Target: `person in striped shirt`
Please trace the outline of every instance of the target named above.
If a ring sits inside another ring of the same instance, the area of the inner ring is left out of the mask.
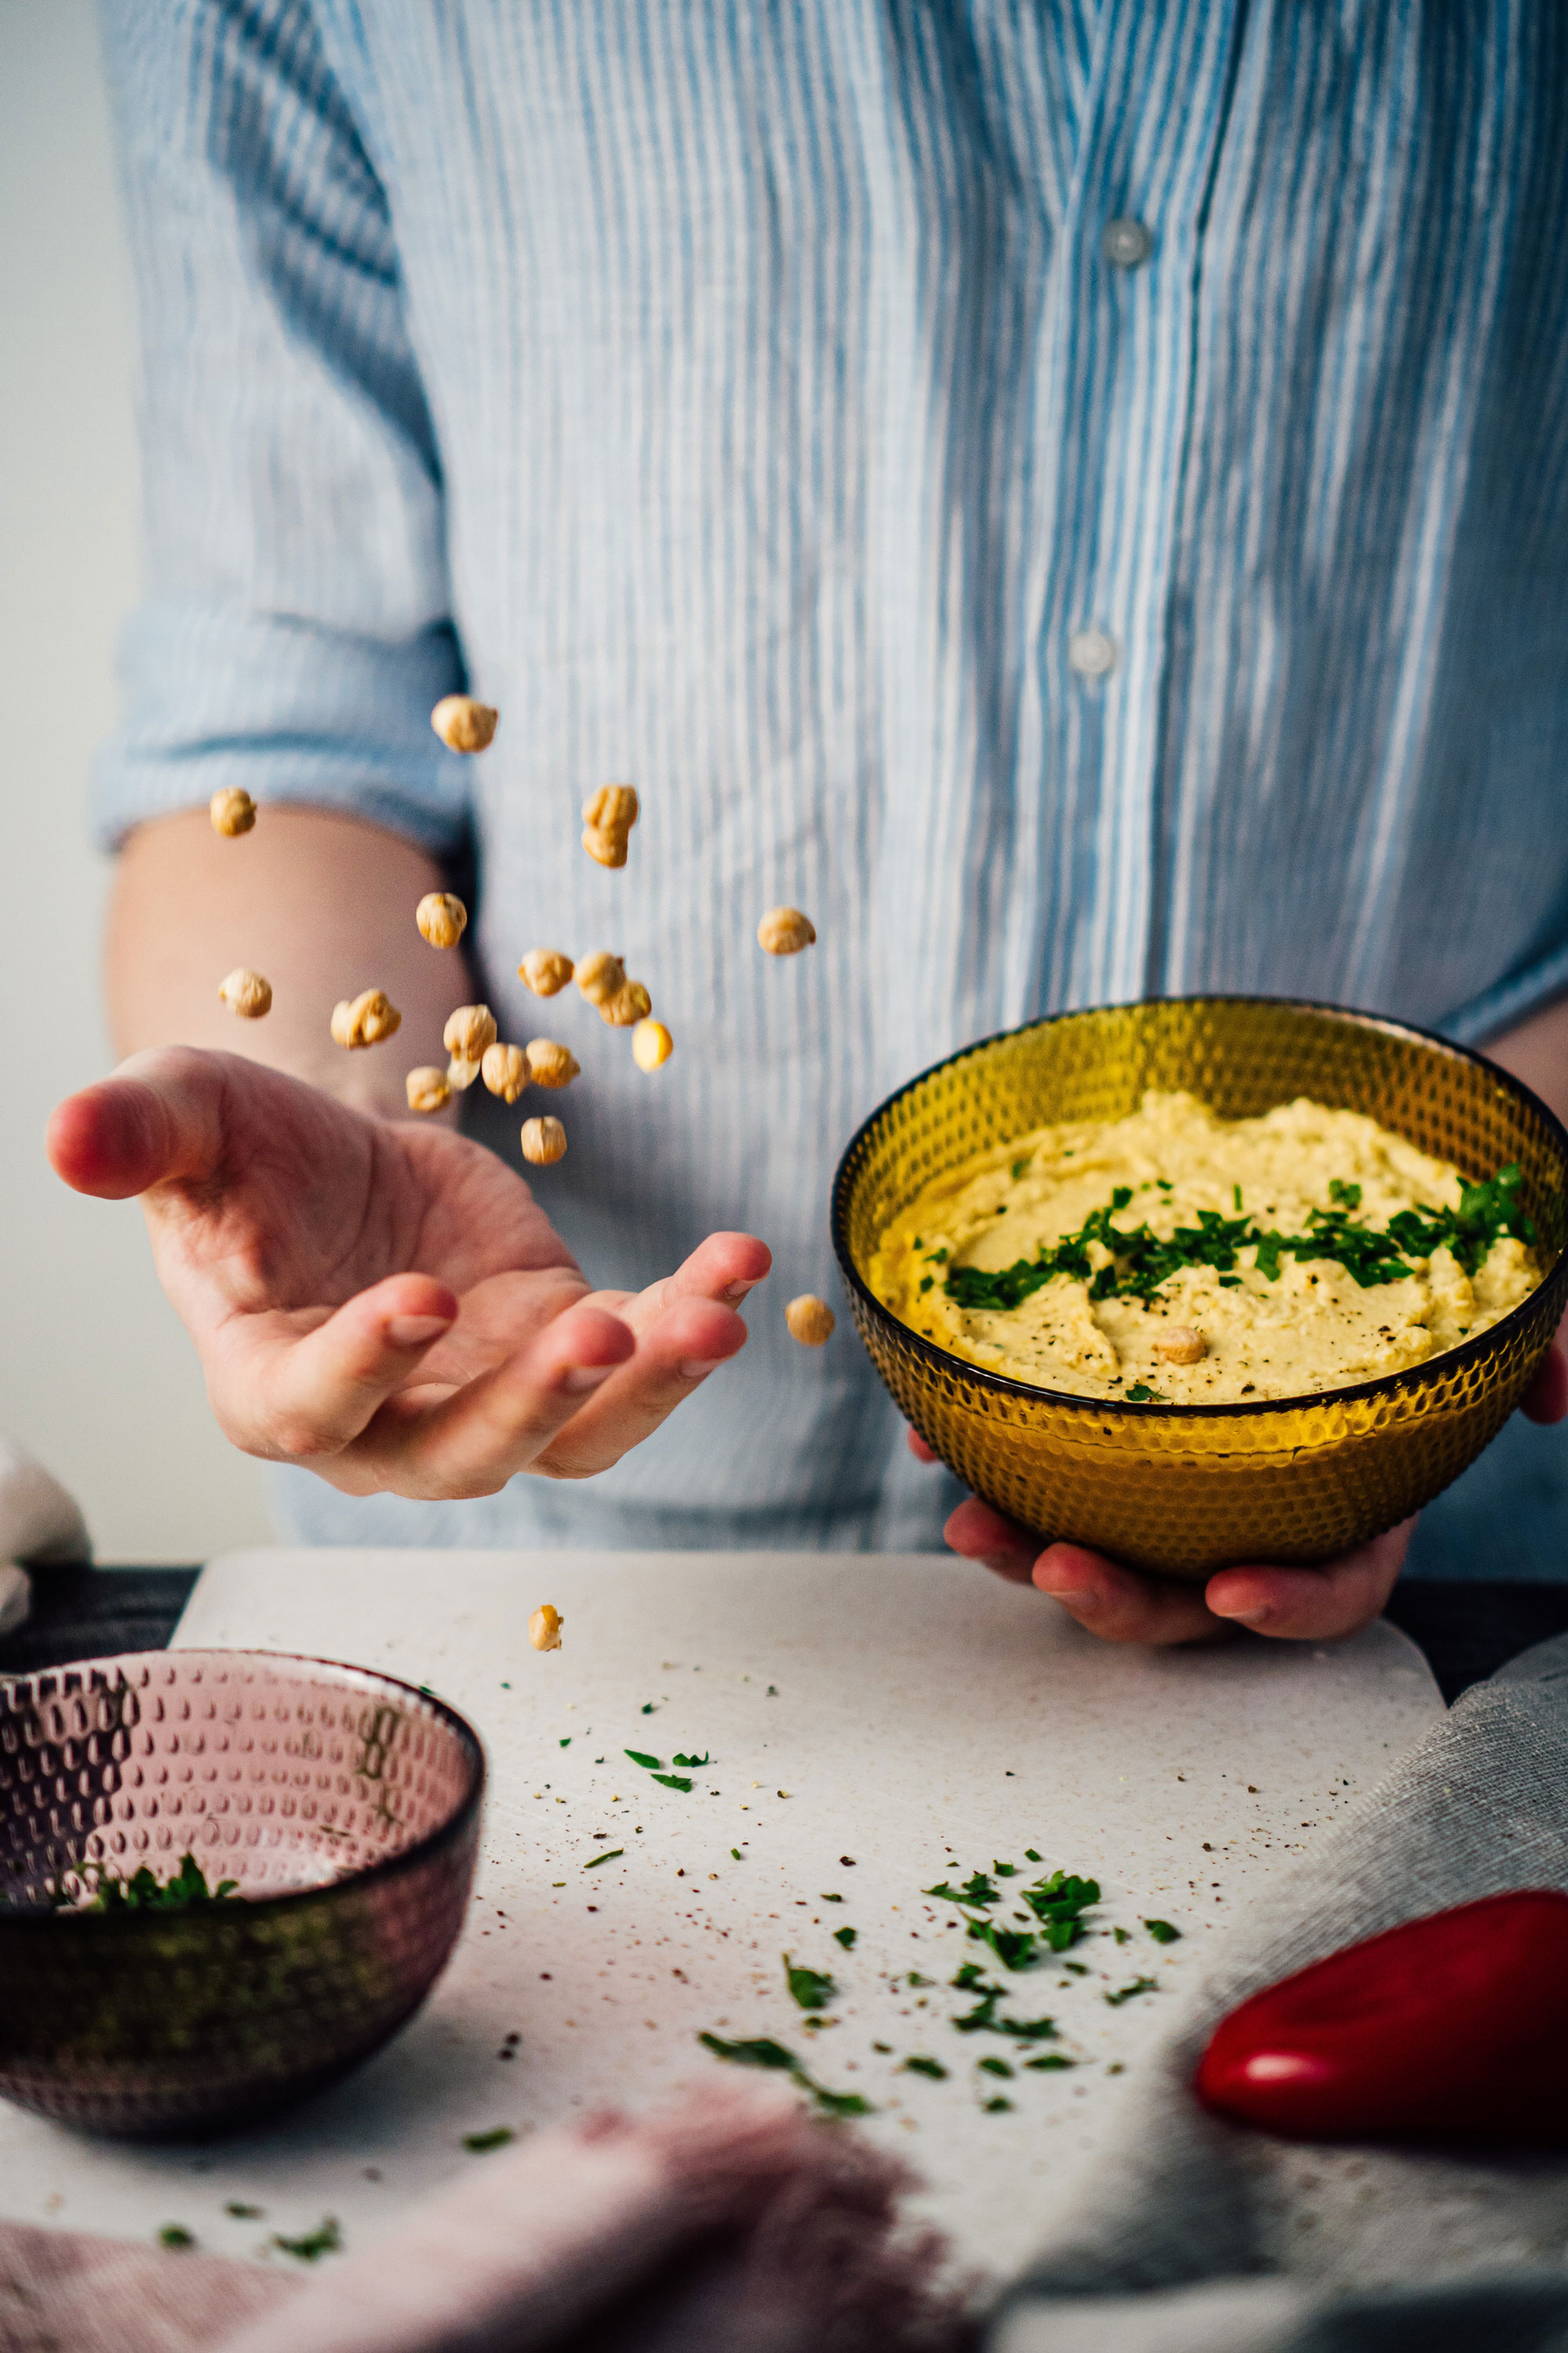
[[[1568,1104],[1568,18],[1547,1],[1417,0],[1354,18],[1313,0],[960,0],[940,10],[860,0],[794,7],[348,0],[103,0],[142,315],[149,593],[125,639],[126,723],[98,779],[101,833],[120,852],[109,955],[118,1038],[140,1060],[58,1115],[56,1162],[86,1190],[144,1194],[162,1275],[192,1330],[228,1434],[275,1462],[280,1525],[302,1541],[816,1546],[929,1546],[957,1495],[905,1449],[893,1409],[852,1342],[798,1351],[775,1304],[737,1312],[768,1268],[781,1293],[827,1288],[827,1179],[843,1140],[889,1087],[967,1039],[1059,1008],[1189,989],[1266,990],[1371,1006],[1478,1042]],[[530,945],[623,950],[678,1043],[649,1076],[575,1003],[550,1020],[584,1062],[565,1159],[525,1190],[489,1105],[468,1103],[469,1137],[406,1124],[402,1081],[461,999],[487,999],[510,1038],[542,1026],[512,969]],[[1201,1596],[1162,1591],[1081,1552],[1037,1546],[967,1501],[948,1536],[1115,1639],[1187,1640],[1237,1620],[1289,1636],[1347,1631],[1382,1606],[1410,1532],[1320,1571],[1226,1570]],[[1568,1559],[1568,1499],[1550,1440],[1510,1434],[1415,1538],[1428,1563]],[[636,781],[644,812],[623,871],[583,857],[577,805],[606,778]],[[399,1049],[344,1057],[327,1038],[331,1004],[375,984],[404,1010]],[[414,902],[455,880],[476,899],[466,973],[416,937]],[[445,753],[426,714],[466,686],[504,713],[482,761]],[[274,981],[273,1012],[238,1035],[212,989],[242,956]],[[756,916],[779,901],[810,912],[819,944],[779,965],[756,953]],[[262,807],[253,834],[217,841],[205,804],[237,785]],[[1530,1409],[1561,1416],[1568,1378],[1553,1358]]]

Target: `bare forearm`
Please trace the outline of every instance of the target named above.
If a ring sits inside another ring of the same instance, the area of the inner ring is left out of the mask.
[[[264,805],[253,831],[230,840],[215,833],[204,807],[148,823],[132,833],[118,862],[106,934],[106,980],[110,1029],[121,1054],[175,1042],[235,1051],[299,1076],[363,1109],[405,1116],[405,1074],[415,1065],[447,1061],[440,1036],[447,1013],[472,995],[461,950],[437,952],[424,943],[414,923],[416,901],[443,883],[435,860],[402,837],[325,810]],[[372,987],[384,988],[404,1017],[395,1039],[363,1051],[345,1051],[331,1041],[329,1026],[333,1004]],[[218,998],[219,984],[237,965],[253,967],[273,987],[272,1009],[260,1020],[237,1019]]]
[[[1532,1088],[1559,1117],[1568,1123],[1568,1000],[1565,997],[1486,1046],[1488,1054]]]

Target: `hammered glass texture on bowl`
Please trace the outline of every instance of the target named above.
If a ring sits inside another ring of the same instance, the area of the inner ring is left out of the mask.
[[[374,2052],[420,2004],[457,1941],[473,1879],[484,1775],[483,1752],[471,1728],[440,1702],[380,1673],[278,1654],[194,1650],[127,1654],[0,1680],[0,2097],[87,2130],[150,2137],[233,2126],[323,2086]],[[89,1894],[101,1873],[127,1879],[144,1864],[164,1883],[191,1852],[212,1887],[234,1879],[240,1897],[184,1910],[62,1910],[59,1894]]]
[[[1518,1404],[1550,1343],[1568,1295],[1568,1133],[1529,1090],[1486,1059],[1389,1020],[1292,1000],[1216,997],[1154,1000],[1055,1017],[970,1047],[907,1084],[868,1119],[841,1160],[832,1200],[834,1242],[862,1339],[908,1421],[974,1493],[1043,1538],[1078,1541],[1141,1568],[1194,1580],[1233,1562],[1321,1562],[1397,1524],[1431,1500],[1476,1458]],[[1132,1112],[1146,1089],[1187,1090],[1226,1119],[1257,1115],[1299,1096],[1364,1113],[1477,1180],[1518,1162],[1545,1279],[1529,1298],[1489,1330],[1405,1372],[1301,1398],[1189,1408],[1077,1398],[984,1371],[915,1333],[871,1294],[865,1274],[883,1230],[930,1181],[982,1153],[1050,1123],[1114,1120]]]

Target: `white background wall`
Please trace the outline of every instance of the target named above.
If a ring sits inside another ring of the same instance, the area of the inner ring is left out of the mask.
[[[78,1494],[104,1561],[192,1560],[266,1536],[259,1468],[230,1450],[209,1419],[195,1358],[154,1280],[137,1205],[88,1202],[66,1192],[44,1163],[40,1136],[55,1100],[110,1067],[99,998],[99,931],[109,864],[90,848],[84,806],[89,759],[115,719],[114,650],[119,626],[137,590],[137,473],[133,433],[133,311],[95,24],[89,0],[0,0],[0,1429],[34,1449]]]

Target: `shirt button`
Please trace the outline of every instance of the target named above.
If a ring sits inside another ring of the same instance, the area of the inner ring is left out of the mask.
[[[1115,267],[1129,270],[1135,269],[1149,259],[1153,247],[1152,234],[1144,223],[1133,217],[1117,217],[1107,223],[1101,233],[1101,248],[1105,259]]]
[[[1098,627],[1089,626],[1074,633],[1068,646],[1068,659],[1074,671],[1087,679],[1101,678],[1113,668],[1117,656],[1117,647],[1112,638]]]

